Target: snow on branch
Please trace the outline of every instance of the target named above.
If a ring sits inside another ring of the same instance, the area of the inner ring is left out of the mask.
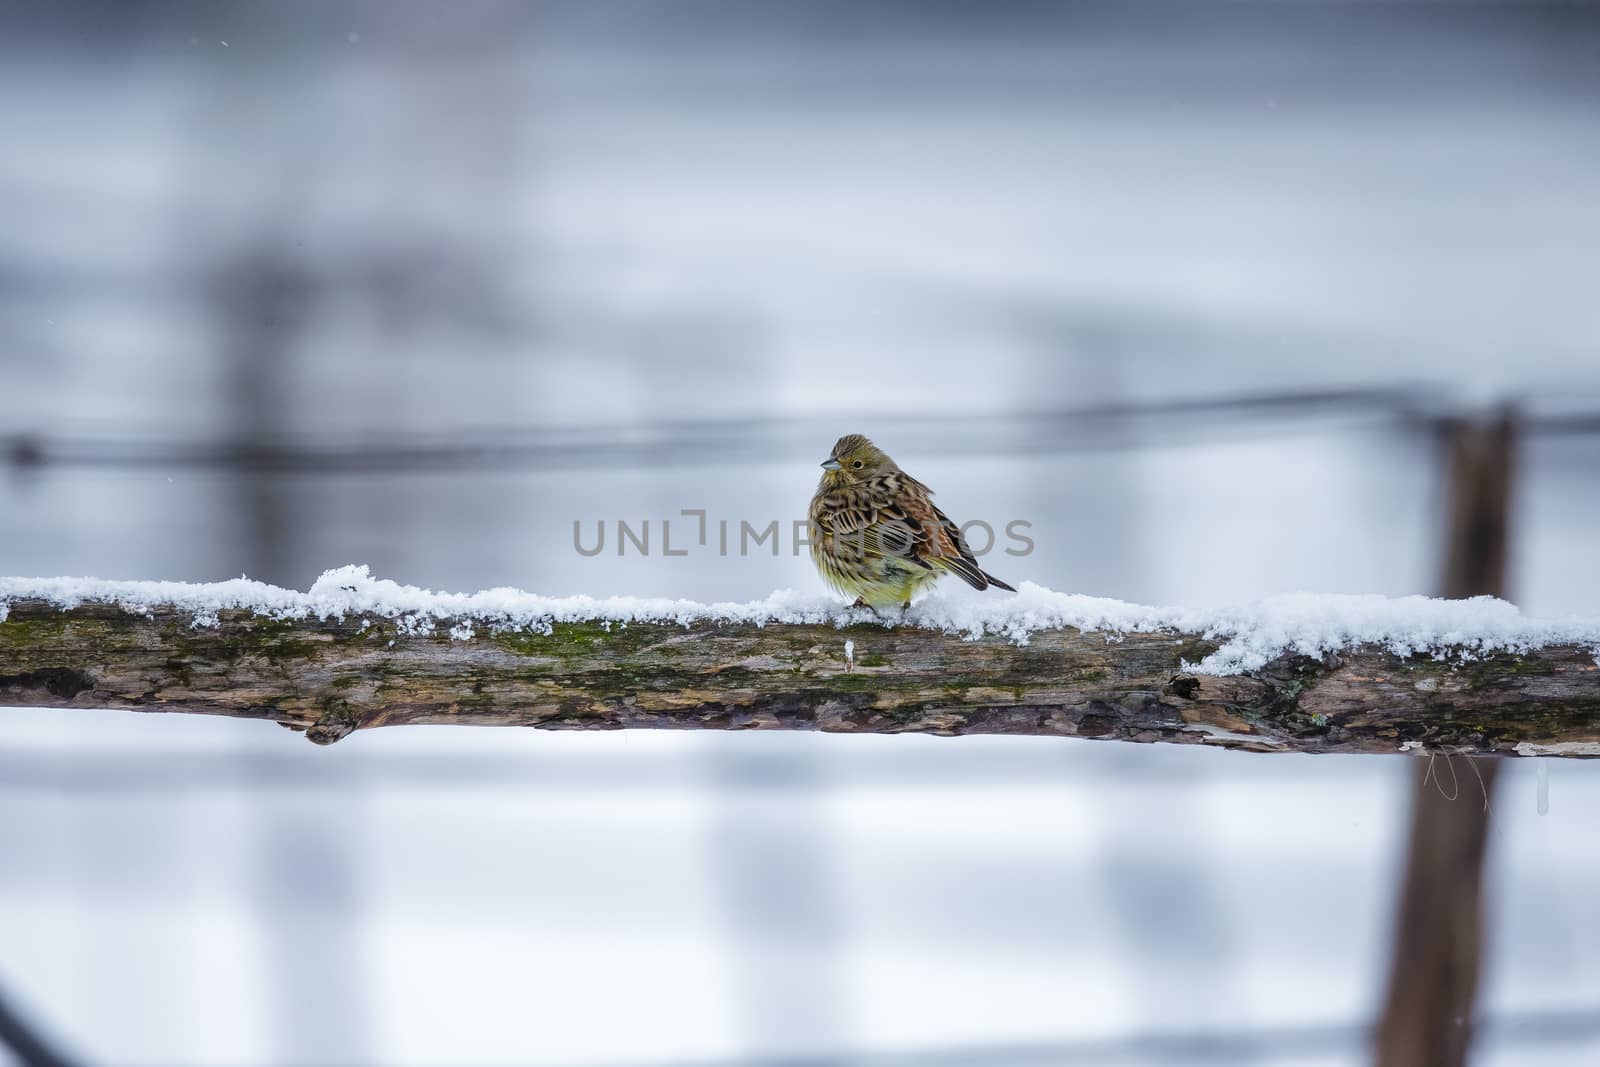
[[[273,719],[327,743],[360,728],[412,722],[600,729],[629,727],[1032,734],[1194,742],[1267,751],[1443,751],[1600,756],[1600,620],[1537,621],[1504,601],[1302,595],[1223,612],[1151,607],[1054,592],[1026,582],[1017,596],[976,600],[933,598],[892,619],[793,591],[742,604],[635,598],[552,598],[504,588],[469,594],[436,593],[373,578],[363,566],[328,571],[304,594],[242,579],[213,584],[0,578],[0,704],[193,712]]]

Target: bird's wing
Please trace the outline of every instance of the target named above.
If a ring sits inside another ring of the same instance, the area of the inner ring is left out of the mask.
[[[895,557],[925,568],[936,568],[954,573],[980,591],[992,586],[1013,591],[1013,587],[983,571],[955,524],[932,502],[932,492],[926,485],[900,470],[872,482],[820,495],[814,500],[811,516],[823,537],[829,540],[833,552],[867,558]]]
[[[913,546],[913,551],[922,562],[954,573],[976,589],[983,590],[990,584],[990,579],[980,567],[957,527],[931,500],[931,491],[915,479],[905,476],[906,483],[898,498],[909,520],[917,525],[920,534]]]
[[[881,486],[864,486],[858,489],[829,494],[813,512],[813,517],[824,536],[830,536],[836,552],[847,555],[853,554],[868,558],[899,558],[923,568],[931,567],[923,547],[927,534],[921,523],[911,517],[898,493],[886,492]]]

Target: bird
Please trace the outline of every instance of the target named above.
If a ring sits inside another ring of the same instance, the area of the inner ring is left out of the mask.
[[[1015,588],[981,569],[957,526],[932,502],[932,489],[905,472],[868,438],[857,433],[841,437],[821,465],[824,472],[809,508],[811,556],[824,581],[841,593],[858,597],[852,607],[908,608],[912,597],[948,573],[954,573],[976,589],[997,588],[1015,592]]]

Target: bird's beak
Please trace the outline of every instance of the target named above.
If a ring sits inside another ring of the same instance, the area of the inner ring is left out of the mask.
[[[832,471],[841,469],[841,463],[836,459],[831,457],[821,463],[821,467],[826,470]]]

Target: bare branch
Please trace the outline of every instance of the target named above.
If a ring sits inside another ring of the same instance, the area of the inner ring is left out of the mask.
[[[1066,628],[1035,632],[1025,646],[995,636],[972,640],[923,628],[873,625],[557,622],[547,632],[489,632],[478,619],[474,637],[451,636],[448,619],[428,634],[407,634],[406,622],[380,617],[286,620],[240,611],[221,611],[216,627],[195,627],[192,612],[171,608],[140,615],[103,603],[65,610],[40,600],[17,600],[0,626],[0,706],[115,708],[273,719],[328,744],[360,728],[417,723],[530,726],[549,729],[677,728],[1027,734],[1199,743],[1261,751],[1386,752],[1424,748],[1455,753],[1600,755],[1600,670],[1589,647],[1556,646],[1522,654],[1404,658],[1368,645],[1321,658],[1282,656],[1252,674],[1201,676],[1184,670],[1216,650],[1218,643],[1187,632],[1102,634]]]

